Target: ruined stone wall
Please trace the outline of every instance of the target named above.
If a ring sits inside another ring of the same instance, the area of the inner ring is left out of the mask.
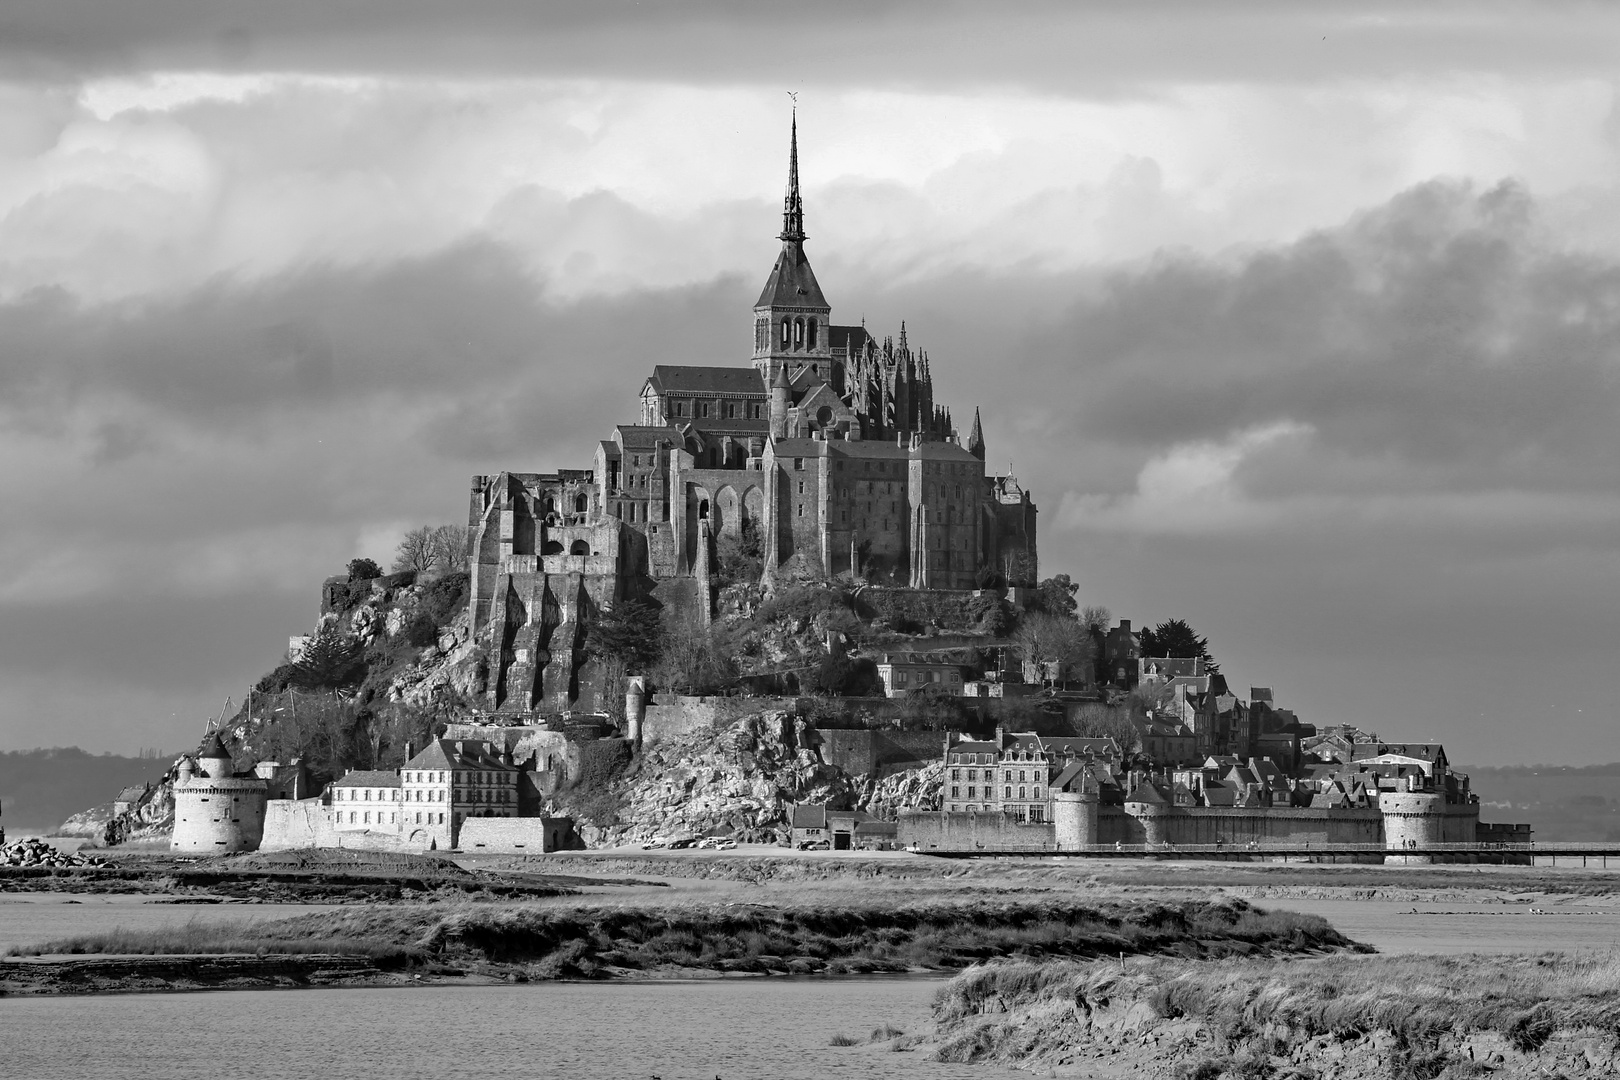
[[[875,774],[880,777],[911,769],[918,769],[941,762],[945,735],[940,732],[905,732],[894,730],[876,730],[822,729],[817,728],[822,760],[852,775]]]

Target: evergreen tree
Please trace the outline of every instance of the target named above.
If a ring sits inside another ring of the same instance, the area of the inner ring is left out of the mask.
[[[340,633],[333,622],[324,622],[304,647],[300,655],[292,664],[294,680],[300,686],[310,689],[335,689],[355,685],[365,674],[360,643]]]
[[[1141,634],[1141,655],[1145,657],[1182,658],[1200,658],[1204,660],[1206,671],[1211,674],[1219,673],[1220,668],[1210,655],[1207,639],[1197,634],[1188,623],[1180,619],[1168,619],[1151,628],[1144,628]]]
[[[659,657],[661,630],[659,612],[644,601],[630,600],[621,602],[601,613],[588,630],[586,648],[591,655],[600,659],[617,659],[626,664],[630,672],[647,672]]]

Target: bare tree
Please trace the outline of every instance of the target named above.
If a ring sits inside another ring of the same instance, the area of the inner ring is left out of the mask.
[[[1106,606],[1098,605],[1091,605],[1083,608],[1079,614],[1079,622],[1092,632],[1106,634],[1113,621],[1112,613]]]
[[[405,534],[396,550],[393,566],[393,571],[397,573],[408,571],[426,571],[432,568],[435,557],[434,529],[427,525],[410,530]]]
[[[1032,611],[1022,618],[1010,638],[1024,660],[1038,664],[1058,662],[1082,671],[1087,669],[1092,659],[1093,646],[1089,631],[1074,618]]]
[[[447,524],[435,527],[430,531],[432,562],[430,568],[450,572],[461,568],[465,559],[468,539],[468,528],[462,525]]]
[[[422,526],[406,532],[396,551],[393,567],[394,572],[415,571],[421,572],[450,571],[460,568],[464,559],[467,540],[467,528],[460,525],[447,524],[435,526]]]

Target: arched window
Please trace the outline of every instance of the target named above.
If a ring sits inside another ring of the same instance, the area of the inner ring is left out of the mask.
[[[809,349],[814,350],[817,346],[817,320],[813,318],[808,320],[807,335],[807,345]]]
[[[576,496],[575,503],[576,512],[583,513],[587,511],[589,504],[588,496],[582,492]]]
[[[542,515],[549,515],[555,512],[555,506],[554,501],[551,495],[547,494],[543,499],[542,504]]]
[[[579,556],[587,556],[591,554],[589,546],[587,542],[583,540],[575,540],[571,546],[570,551],[570,555]]]
[[[794,345],[795,349],[802,349],[804,345],[804,320],[800,318],[795,320],[794,329]]]
[[[699,501],[698,512],[698,516],[700,520],[708,518],[710,507],[709,500],[704,499]]]
[[[791,336],[791,320],[785,317],[782,321],[781,343],[784,348],[790,344]]]

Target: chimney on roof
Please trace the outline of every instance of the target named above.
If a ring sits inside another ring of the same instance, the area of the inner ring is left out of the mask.
[[[407,741],[405,745],[405,761],[408,762],[413,758],[413,744],[411,741]]]

